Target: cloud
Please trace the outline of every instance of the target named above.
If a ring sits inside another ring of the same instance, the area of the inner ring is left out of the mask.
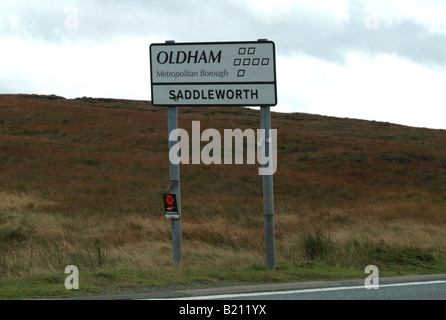
[[[429,25],[424,24],[413,15],[392,13],[392,10],[386,14],[382,9],[374,11],[363,6],[358,5],[356,1],[356,5],[350,5],[350,20],[343,34],[333,39],[336,44],[347,52],[355,51],[371,55],[389,54],[393,54],[411,61],[429,66],[446,66],[446,34],[434,33],[430,32]]]
[[[446,66],[446,33],[431,32],[440,29],[437,24],[429,25],[425,19],[417,19],[413,14],[399,15],[397,13],[385,15],[380,10],[374,11],[369,7],[362,5],[367,2],[350,1],[347,7],[347,14],[342,10],[335,12],[324,10],[302,10],[302,7],[294,6],[287,12],[281,14],[280,18],[258,25],[256,29],[266,33],[268,29],[272,39],[276,42],[279,54],[285,55],[296,53],[302,53],[335,63],[344,64],[350,53],[355,52],[375,56],[382,54],[394,54],[406,59],[431,67]]]
[[[109,0],[105,1],[29,1],[18,0],[3,2],[0,6],[0,27],[6,34],[58,43],[73,42],[107,43],[121,37],[148,37],[162,40],[193,41],[251,40],[266,38],[276,41],[279,55],[302,53],[336,63],[345,63],[350,52],[355,51],[371,55],[392,54],[432,67],[446,65],[446,21],[437,12],[446,13],[446,7],[438,1],[426,1],[427,6],[421,6],[417,1],[386,1],[308,0],[302,1],[280,0],[276,1],[242,0],[222,0],[206,1],[202,0],[180,1],[173,0],[155,1],[132,0],[128,1]],[[433,16],[433,22],[427,20]]]
[[[170,0],[158,1],[131,0],[127,1],[113,0],[92,1],[84,0],[1,0],[0,7],[0,92],[52,93],[68,97],[91,96],[150,99],[148,50],[151,43],[173,40],[178,42],[203,41],[254,40],[265,37],[276,42],[279,105],[274,110],[285,112],[293,111],[370,119],[428,126],[429,121],[437,127],[443,118],[441,102],[446,100],[441,87],[445,83],[446,59],[446,7],[443,0],[373,0],[275,0],[190,0],[186,1]],[[427,112],[420,113],[417,107],[422,105]]]
[[[149,48],[145,39],[135,38],[128,38],[106,44],[101,44],[92,48],[87,45],[77,43],[61,46],[54,43],[41,44],[38,40],[25,40],[15,37],[0,39],[0,48],[14,48],[14,50],[3,50],[0,54],[0,69],[2,73],[0,77],[0,93],[27,93],[56,94],[71,98],[86,96],[115,98],[150,99],[149,57]]]
[[[303,112],[326,115],[389,122],[408,125],[436,128],[445,128],[444,121],[446,114],[444,107],[444,102],[446,98],[443,87],[446,82],[446,73],[433,70],[407,60],[402,60],[394,55],[382,55],[371,57],[351,53],[344,66],[339,65],[302,55],[278,59],[278,64],[286,66],[279,74],[284,85],[280,87],[279,95],[283,101],[291,106],[295,112]]]
[[[201,0],[179,1],[175,0],[153,1],[134,0],[124,1],[111,0],[97,1],[78,0],[74,1],[55,1],[15,0],[0,3],[0,27],[6,34],[58,43],[65,41],[78,42],[107,42],[112,41],[118,37],[134,36],[151,37],[157,36],[161,38],[168,36],[184,41],[189,41],[220,34],[225,34],[229,35],[238,28],[247,26],[242,21],[243,13],[238,10],[231,1],[215,0],[211,2]],[[228,16],[232,17],[237,22],[232,27]]]

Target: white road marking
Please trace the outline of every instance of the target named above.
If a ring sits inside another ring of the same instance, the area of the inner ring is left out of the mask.
[[[347,290],[362,289],[366,289],[365,286],[347,286],[345,287],[331,287],[323,288],[305,289],[282,291],[259,292],[249,293],[242,293],[226,294],[214,295],[198,296],[184,297],[161,299],[154,299],[157,300],[201,300],[224,299],[238,298],[249,297],[258,297],[272,295],[284,295],[302,293],[324,292],[333,291]],[[435,281],[409,282],[405,283],[383,284],[379,284],[379,288],[389,287],[410,286],[422,285],[437,284],[446,284],[446,280],[439,280]]]

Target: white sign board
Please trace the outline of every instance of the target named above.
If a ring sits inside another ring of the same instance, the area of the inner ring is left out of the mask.
[[[271,41],[259,41],[257,42],[228,42],[206,43],[179,43],[151,44],[150,49],[152,102],[153,106],[260,106],[264,105],[271,106],[277,105],[275,55],[275,44]]]

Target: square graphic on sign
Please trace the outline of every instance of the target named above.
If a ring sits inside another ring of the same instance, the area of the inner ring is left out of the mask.
[[[163,194],[163,200],[166,218],[177,218],[179,217],[177,205],[176,195],[174,194]]]
[[[246,48],[242,48],[244,47],[240,48],[239,49],[238,54],[240,55],[244,55],[246,52]]]

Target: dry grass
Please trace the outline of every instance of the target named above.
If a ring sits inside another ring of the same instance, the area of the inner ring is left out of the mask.
[[[164,218],[161,197],[168,185],[167,130],[165,110],[144,102],[100,99],[58,100],[24,96],[0,96],[0,277],[9,278],[44,273],[61,273],[67,265],[74,264],[85,270],[157,270],[172,266],[170,222]],[[335,266],[354,267],[363,263],[401,261],[400,254],[441,258],[446,258],[446,131],[403,127],[389,124],[297,114],[285,115],[273,114],[273,127],[279,128],[278,170],[274,177],[275,191],[277,260],[297,265],[316,259]],[[241,269],[263,264],[263,217],[261,177],[257,176],[257,165],[183,165],[182,172],[184,266],[195,269]],[[190,130],[191,120],[202,120],[201,128],[257,128],[260,120],[256,111],[236,108],[180,108],[180,126]],[[301,237],[319,234],[330,239],[330,248],[320,257],[309,257]]]

